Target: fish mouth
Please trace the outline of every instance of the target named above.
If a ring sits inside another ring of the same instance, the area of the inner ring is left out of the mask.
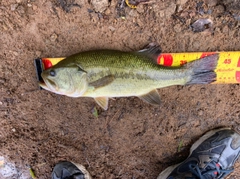
[[[43,89],[47,88],[47,86],[44,81],[40,81],[38,82],[40,87],[45,88]]]
[[[46,90],[52,91],[55,92],[57,91],[57,87],[56,83],[51,80],[47,79],[49,80],[46,80],[42,79],[44,80],[39,82],[39,86]]]

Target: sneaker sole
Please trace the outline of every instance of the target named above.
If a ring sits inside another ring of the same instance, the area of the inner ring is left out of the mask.
[[[195,149],[204,141],[215,134],[217,132],[228,129],[232,129],[230,128],[222,128],[218,129],[215,129],[210,131],[206,133],[194,143],[190,149],[190,152],[189,157]],[[161,172],[157,178],[158,179],[167,179],[167,178],[171,173],[174,169],[184,162],[184,161],[180,163],[169,167],[165,169],[165,170]]]

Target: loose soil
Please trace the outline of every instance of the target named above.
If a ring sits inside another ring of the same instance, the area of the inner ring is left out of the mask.
[[[45,179],[50,178],[52,169],[57,162],[63,160],[72,161],[84,165],[94,178],[116,178],[127,179],[156,178],[160,172],[169,166],[178,163],[187,157],[189,148],[205,132],[218,127],[230,127],[240,132],[240,88],[239,84],[176,86],[159,89],[162,100],[161,106],[152,106],[135,97],[111,99],[108,111],[101,110],[95,103],[93,99],[87,98],[71,98],[54,94],[44,90],[39,90],[33,60],[38,57],[63,57],[79,52],[92,49],[116,49],[126,51],[133,51],[138,50],[151,42],[158,42],[161,46],[163,52],[221,51],[235,51],[240,50],[240,0],[217,1],[171,0],[152,1],[147,4],[139,4],[135,10],[125,5],[121,8],[121,0],[112,0],[107,7],[102,7],[101,13],[95,12],[94,4],[85,0],[66,1],[62,0],[0,0],[0,147],[0,154],[15,165],[20,175],[14,177],[19,179],[22,173],[27,173],[30,165],[38,179]],[[201,18],[210,18],[213,22],[213,29],[197,33],[192,31],[189,25]],[[240,163],[236,162],[234,171],[229,178],[240,178]],[[98,112],[97,116],[93,111],[94,107]]]

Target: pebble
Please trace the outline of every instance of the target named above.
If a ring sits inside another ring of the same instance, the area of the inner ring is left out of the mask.
[[[201,110],[199,110],[198,113],[199,116],[202,116],[203,115],[203,111]]]
[[[218,0],[205,0],[205,3],[209,5],[207,6],[216,6],[218,2]]]
[[[135,9],[131,9],[128,14],[129,16],[134,17],[138,17],[138,14],[136,10]]]
[[[21,14],[24,14],[25,12],[25,8],[21,5],[17,7],[17,11]]]
[[[226,34],[230,31],[229,30],[228,26],[224,26],[222,30],[223,33]]]
[[[56,33],[54,33],[50,36],[50,40],[53,42],[56,41],[56,40],[58,37]]]
[[[13,127],[12,132],[16,132],[16,129],[14,128]]]
[[[107,27],[112,31],[115,31],[115,28],[112,26]]]
[[[18,56],[20,54],[16,51],[12,51],[11,53],[15,56]]]
[[[11,4],[11,11],[15,11],[18,6],[18,4]]]
[[[6,79],[2,78],[0,78],[0,84],[4,84],[6,81]]]
[[[183,5],[189,0],[177,0],[177,4],[182,5]]]
[[[200,122],[201,121],[197,120],[195,121],[194,121],[193,125],[195,126],[193,127],[197,127],[200,126]]]
[[[196,89],[196,88],[193,84],[190,88],[190,91],[195,91]]]
[[[160,8],[159,5],[154,4],[152,7],[153,7],[153,10],[157,13],[155,14],[161,18],[165,18],[167,19],[171,17],[173,13],[174,14],[175,13],[177,6],[174,2],[168,2],[170,3],[166,3],[161,6],[161,9],[158,8]]]
[[[174,27],[175,32],[179,33],[180,32],[182,31],[181,24],[176,24]]]
[[[240,21],[240,15],[235,14],[233,15],[235,19],[235,20]]]
[[[221,14],[225,12],[225,9],[223,5],[220,5],[216,6],[214,10],[217,14]]]
[[[37,10],[37,6],[36,5],[32,5],[32,8],[35,12]]]
[[[37,57],[40,57],[42,53],[41,51],[36,51],[35,53]]]
[[[166,18],[170,18],[172,15],[172,13],[173,15],[175,11],[177,6],[176,5],[175,3],[171,3],[165,10],[165,14]]]
[[[106,15],[110,15],[111,12],[110,9],[107,9],[105,12]]]
[[[201,32],[207,30],[205,29],[209,29],[211,28],[213,24],[212,20],[208,19],[199,19],[196,21],[191,25],[193,32]]]
[[[108,7],[109,5],[109,1],[107,0],[91,0],[91,3],[95,11],[101,13],[105,11]]]
[[[139,4],[141,5],[138,5],[136,11],[137,9],[137,12],[141,14],[145,12],[144,9],[144,8],[143,4]]]
[[[192,45],[195,49],[199,49],[201,45],[202,44],[198,41],[194,41],[192,44]]]
[[[183,9],[181,5],[180,4],[177,8],[177,12],[181,12]]]

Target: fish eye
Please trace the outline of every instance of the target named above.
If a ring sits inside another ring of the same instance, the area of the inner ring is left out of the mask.
[[[52,76],[52,77],[56,76],[56,72],[54,70],[50,70],[50,74],[49,72],[50,76]]]

